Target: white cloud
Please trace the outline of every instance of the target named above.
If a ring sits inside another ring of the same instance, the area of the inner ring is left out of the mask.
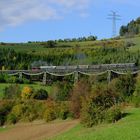
[[[88,7],[91,0],[0,0],[0,28],[4,28],[6,26],[15,26],[27,21],[34,20],[47,20],[56,19],[62,17],[67,13],[70,13],[74,11],[80,15],[82,14],[83,15]]]

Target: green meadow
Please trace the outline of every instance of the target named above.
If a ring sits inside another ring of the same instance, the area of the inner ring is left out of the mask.
[[[125,110],[125,112],[126,116],[119,121],[113,124],[104,124],[96,126],[95,126],[92,128],[86,128],[84,127],[80,124],[68,131],[55,137],[49,140],[139,140],[140,138],[140,108],[129,108]]]

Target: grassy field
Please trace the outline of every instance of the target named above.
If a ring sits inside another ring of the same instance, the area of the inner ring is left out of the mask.
[[[85,128],[81,125],[80,124],[68,131],[50,140],[139,140],[140,138],[140,108],[130,108],[132,109],[127,109],[126,112],[128,115],[121,120],[114,124],[107,124],[96,126],[92,128]]]
[[[14,49],[17,52],[25,52],[29,54],[33,54],[35,55],[42,54],[40,55],[46,54],[46,55],[51,53],[52,55],[55,50],[58,53],[62,53],[62,49],[63,50],[66,52],[76,51],[74,50],[78,47],[77,46],[82,50],[89,49],[94,49],[92,48],[96,49],[101,47],[101,45],[102,41],[98,40],[96,41],[90,41],[74,42],[58,42],[56,46],[57,47],[52,48],[48,48],[47,45],[47,43],[24,43],[14,44],[8,43],[4,44],[0,44],[0,48]],[[113,42],[113,40],[109,40],[107,41]],[[117,40],[115,41],[119,42],[122,40]]]
[[[29,86],[36,90],[38,89],[42,89],[41,88],[46,90],[46,92],[47,90],[49,94],[51,90],[51,86],[45,86],[41,85],[41,82],[40,84],[38,83],[35,84],[28,84],[30,85],[26,84],[21,84],[19,85],[21,89],[26,86]],[[0,100],[3,96],[3,93],[5,88],[11,85],[12,84],[4,83],[0,83]]]
[[[71,49],[76,47],[77,46],[81,47],[79,48],[83,48],[87,49],[92,47],[93,49],[93,47],[96,48],[100,46],[96,45],[96,43],[99,44],[97,43],[101,41],[87,41],[85,42],[70,42],[62,43],[58,43],[57,47],[53,48],[47,48],[44,42],[44,45],[41,45],[41,43],[27,43],[11,44],[7,44],[9,43],[2,45],[0,43],[0,48],[14,49],[15,51],[20,52],[25,52],[29,54],[31,53],[34,54],[41,54],[39,53],[43,54],[41,53],[45,54],[44,53],[46,54],[51,51],[53,52],[54,50],[56,51],[60,51],[60,53],[62,49],[65,49],[67,51],[71,50]],[[68,47],[63,47],[65,46],[70,46]],[[27,51],[28,49],[28,53]]]
[[[126,40],[126,41],[130,41],[134,43],[136,45],[132,47],[128,50],[132,51],[136,51],[140,50],[140,37],[134,37],[136,38],[131,38]]]
[[[129,48],[130,51],[135,51],[140,50],[140,37],[139,35],[132,38],[122,38],[118,40],[109,40],[109,39],[105,41],[101,41],[99,40],[95,41],[91,41],[75,42],[59,42],[55,48],[47,48],[47,43],[19,43],[13,44],[9,43],[5,44],[0,44],[0,48],[7,48],[13,49],[17,52],[24,52],[29,54],[40,55],[47,55],[54,54],[54,51],[57,52],[57,55],[62,55],[62,52],[66,54],[70,54],[76,51],[77,47],[75,46],[79,46],[79,49],[81,52],[84,51],[101,48],[104,43],[107,42],[106,47],[108,46],[110,47],[111,45],[107,43],[115,41],[119,43],[119,42],[123,41],[124,42],[132,42],[136,45]],[[119,48],[119,45],[118,46]],[[67,46],[69,47],[66,47]]]

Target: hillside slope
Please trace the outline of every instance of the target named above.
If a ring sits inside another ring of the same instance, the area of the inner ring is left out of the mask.
[[[80,125],[77,126],[63,134],[60,135],[50,140],[139,140],[140,136],[140,109],[138,108],[130,108],[126,110],[127,116],[123,118],[123,119],[118,122],[114,124],[107,124],[96,126],[92,128],[85,128]]]

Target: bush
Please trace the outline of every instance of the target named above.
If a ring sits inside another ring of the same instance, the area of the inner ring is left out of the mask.
[[[17,120],[17,118],[14,114],[10,113],[7,118],[7,122],[10,124],[16,124]]]
[[[71,84],[70,84],[67,82],[60,82],[58,85],[60,89],[60,91],[57,95],[57,100],[60,101],[64,101],[68,100],[69,95],[71,88]]]
[[[6,79],[6,83],[16,83],[17,78],[14,76],[8,76]]]
[[[131,96],[133,94],[135,87],[135,81],[133,77],[133,74],[132,76],[129,72],[127,75],[120,76],[117,81],[116,83],[116,87],[120,93],[121,93],[124,98],[127,97]]]
[[[15,84],[13,85],[11,85],[9,86],[4,89],[4,98],[7,99],[16,99],[16,98],[20,97],[20,93],[21,93],[19,85]]]
[[[24,111],[23,108],[23,104],[19,103],[21,104],[18,104],[14,106],[13,107],[11,111],[11,114],[14,114],[17,119],[21,119],[19,118],[23,115]]]
[[[22,105],[22,120],[29,121],[30,121],[30,122],[34,120],[43,118],[43,115],[42,117],[44,110],[44,108],[42,106],[43,103],[31,100],[26,100],[28,101],[24,101],[24,103]]]
[[[48,101],[47,104],[47,106],[45,107],[47,107],[44,113],[44,118],[46,122],[48,122],[56,119],[57,117],[57,108],[56,103],[52,101]]]
[[[33,95],[34,100],[35,99],[42,100],[46,100],[48,97],[48,92],[47,91],[43,89],[41,89],[37,90]]]
[[[28,101],[30,100],[26,100],[22,101],[19,102],[19,100],[13,107],[10,113],[11,114],[15,116],[16,117],[16,121],[21,121],[19,120],[26,121],[30,121],[30,122],[36,119],[42,119],[43,117],[43,113],[45,109],[43,108],[45,108],[45,104],[42,102],[40,102],[32,100]]]
[[[105,116],[105,120],[110,123],[113,123],[121,119],[122,117],[122,115],[121,110],[119,106],[113,106],[107,110]]]
[[[90,92],[90,86],[87,81],[83,79],[83,80],[80,81],[76,83],[74,87],[73,86],[73,90],[71,96],[71,100],[70,109],[73,114],[75,118],[79,118],[80,117],[80,113],[82,101],[82,98],[85,98]]]
[[[71,83],[69,84],[68,82],[62,81],[64,82],[58,82],[53,85],[54,89],[53,87],[53,91],[50,92],[52,92],[51,95],[54,100],[59,101],[67,101],[70,95],[71,94],[69,94],[72,88],[72,84]]]
[[[5,83],[6,82],[5,77],[8,75],[0,74],[0,81],[1,83]]]
[[[0,101],[0,126],[4,124],[6,121],[6,116],[8,115],[12,108],[13,104],[13,102],[9,101]]]
[[[26,84],[31,84],[33,82],[25,78],[22,78],[23,83]]]
[[[47,41],[47,47],[52,48],[56,47],[56,42],[52,40],[48,40],[50,41]]]
[[[97,85],[93,90],[91,94],[87,96],[85,97],[87,98],[83,98],[82,102],[81,117],[81,121],[84,125],[88,127],[93,127],[91,126],[99,124],[105,121],[105,117],[106,111],[117,103],[118,99],[118,94],[116,93],[110,88],[109,89],[107,85],[101,86],[102,85]]]
[[[132,98],[131,103],[136,107],[140,107],[140,96],[132,96]]]
[[[140,96],[140,75],[138,75],[136,79],[135,90],[133,94],[135,96]]]
[[[21,95],[22,99],[30,99],[33,93],[33,89],[31,87],[27,86],[25,86],[22,90]]]
[[[58,117],[62,119],[63,120],[67,119],[70,113],[69,110],[69,106],[68,102],[61,102],[59,106],[59,112]]]
[[[31,84],[31,81],[25,78],[19,79],[21,78],[16,78],[16,83],[21,84]]]

